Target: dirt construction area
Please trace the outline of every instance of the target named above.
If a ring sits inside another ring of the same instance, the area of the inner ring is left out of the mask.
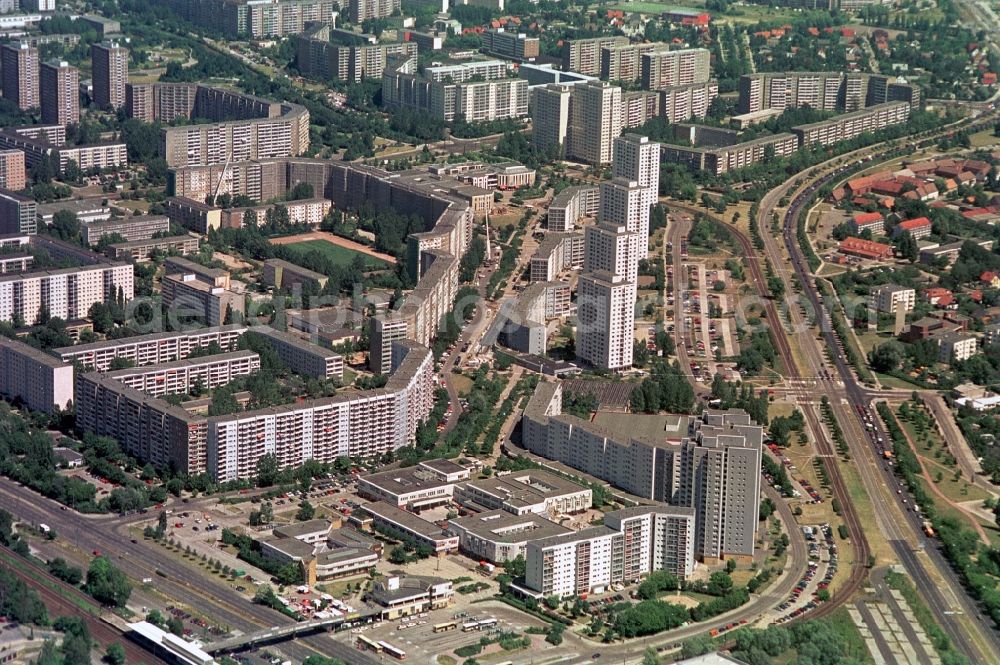
[[[321,240],[351,250],[371,256],[392,264],[396,264],[396,258],[390,255],[379,252],[365,245],[336,235],[325,231],[315,231],[307,233],[270,239],[269,243],[277,245],[285,245],[299,243],[312,240]]]

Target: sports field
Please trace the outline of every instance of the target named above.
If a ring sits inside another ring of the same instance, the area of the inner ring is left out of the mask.
[[[389,266],[388,262],[361,252],[334,244],[322,239],[312,239],[285,245],[291,250],[304,252],[317,251],[325,255],[339,265],[349,265],[358,255],[362,258],[369,269],[381,269]]]
[[[384,269],[397,262],[395,257],[377,251],[371,247],[336,235],[325,231],[312,231],[306,233],[276,238],[272,238],[269,242],[274,245],[283,245],[292,247],[304,252],[309,251],[318,251],[326,255],[332,260],[339,264],[346,265],[353,261],[356,255],[360,255],[364,258],[369,269]]]

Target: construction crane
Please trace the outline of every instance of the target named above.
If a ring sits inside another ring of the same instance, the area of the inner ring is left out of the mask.
[[[224,167],[214,191],[210,205],[215,206],[218,197],[223,184],[229,171],[231,163],[232,155],[231,151],[230,151],[225,162]]]

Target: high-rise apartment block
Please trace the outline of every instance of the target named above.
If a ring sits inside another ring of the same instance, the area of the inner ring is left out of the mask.
[[[624,223],[617,224],[607,221],[602,221],[595,225],[586,227],[584,238],[584,250],[583,269],[585,273],[601,271],[623,276],[632,281],[637,275],[639,259],[645,257],[639,255],[643,247],[643,238],[637,233],[628,229]]]
[[[640,211],[639,223],[629,225],[630,229],[648,237],[648,220],[649,208],[658,201],[661,154],[661,147],[659,143],[649,141],[648,137],[632,134],[625,134],[615,139],[613,145],[612,178],[621,178],[638,184],[643,190],[643,203],[645,211]],[[645,224],[641,223],[644,214]]]
[[[49,413],[57,409],[66,409],[72,405],[74,397],[74,369],[72,365],[63,363],[51,355],[17,340],[0,338],[0,395],[10,400],[19,399],[28,409]]]
[[[330,42],[331,28],[327,25],[321,25],[296,38],[296,63],[299,70],[304,76],[320,79],[336,78],[342,80],[358,82],[363,78],[381,78],[390,59],[397,57],[417,57],[418,45],[412,41],[394,42],[379,44],[360,43],[339,44]]]
[[[384,387],[285,405],[210,417],[194,414],[126,385],[114,377],[96,372],[83,375],[77,379],[77,425],[81,430],[114,437],[128,453],[158,466],[172,465],[190,474],[205,473],[220,482],[256,476],[258,462],[266,455],[275,455],[280,468],[297,468],[310,458],[327,464],[342,456],[372,457],[412,443],[418,423],[425,419],[433,406],[434,364],[430,350],[407,339],[393,346],[392,373]]]
[[[601,68],[601,49],[625,46],[629,44],[628,38],[623,36],[614,36],[564,41],[562,49],[562,70],[567,71],[573,71],[592,76],[599,76]]]
[[[707,82],[667,87],[661,90],[661,115],[671,123],[685,122],[693,118],[703,118],[707,115],[713,101],[718,95],[718,82],[714,79]]]
[[[85,318],[93,304],[114,299],[131,300],[134,296],[134,283],[133,266],[129,264],[95,264],[79,267],[43,270],[27,273],[0,275],[0,321],[20,321],[27,325],[36,325],[42,318],[42,314],[67,320]]]
[[[282,37],[303,32],[309,23],[328,23],[332,22],[341,3],[334,0],[162,0],[159,4],[165,5],[186,20],[196,25],[222,32],[230,39],[251,37],[255,38]]]
[[[852,112],[868,107],[895,101],[904,101],[912,107],[919,107],[921,98],[919,88],[900,80],[885,76],[852,72],[779,72],[741,75],[739,82],[739,113],[744,114],[767,110],[779,110],[807,106],[820,110]]]
[[[26,185],[25,155],[23,151],[14,149],[9,149],[5,150],[0,150],[0,189],[12,191],[19,191],[24,189]]]
[[[135,366],[155,365],[185,359],[194,351],[204,349],[213,344],[218,345],[223,351],[233,349],[241,336],[246,332],[247,327],[242,325],[230,325],[221,327],[201,328],[186,331],[154,333],[115,340],[109,340],[52,349],[53,353],[63,362],[77,362],[96,371],[106,372],[115,358],[126,360]]]
[[[41,65],[40,74],[40,90],[42,121],[46,123],[65,125],[78,123],[80,119],[79,100],[79,70],[64,61],[49,61]]]
[[[600,53],[600,78],[613,82],[630,83],[638,82],[641,78],[642,72],[642,60],[648,52],[666,49],[666,45],[661,43],[637,43],[602,47]]]
[[[349,0],[348,5],[348,17],[351,23],[355,25],[360,25],[363,21],[368,19],[385,18],[399,13],[401,9],[401,0]]]
[[[645,257],[648,246],[650,207],[658,199],[660,146],[644,137],[632,134],[614,138],[612,146],[614,179],[600,184],[599,225],[588,228],[585,235],[584,272],[579,279],[578,302],[580,317],[577,335],[577,352],[581,359],[595,366],[615,370],[631,367],[634,341],[634,310],[639,261]]]
[[[388,373],[390,365],[392,344],[399,340],[406,339],[409,335],[409,328],[408,323],[405,319],[388,315],[379,315],[372,318],[370,322],[370,343],[369,366],[372,371],[377,374]]]
[[[295,373],[316,378],[325,379],[335,378],[339,380],[343,377],[344,362],[342,356],[290,333],[284,332],[265,326],[258,326],[251,329],[248,333],[262,336],[271,346],[283,363]]]
[[[127,388],[140,391],[152,397],[161,397],[165,395],[189,393],[197,385],[210,390],[229,383],[239,377],[246,376],[260,370],[260,358],[257,353],[246,350],[240,350],[193,358],[188,358],[150,366],[126,368],[98,375],[118,382]]]
[[[629,435],[620,431],[612,431],[577,417],[562,414],[562,387],[554,383],[540,383],[522,416],[523,447],[536,454],[559,461],[646,499],[694,509],[694,553],[705,559],[753,555],[759,508],[762,428],[751,423],[748,414],[740,410],[706,411],[698,418],[678,416],[675,425],[656,438]]]
[[[649,90],[662,90],[672,86],[706,83],[710,77],[710,52],[706,49],[684,49],[680,50],[658,50],[641,54],[641,80],[643,88]]]
[[[612,159],[612,142],[621,132],[621,115],[622,93],[621,88],[599,81],[592,81],[573,87],[570,100],[568,144],[566,154],[592,164],[608,164]]]
[[[93,94],[94,103],[99,107],[104,108],[118,109],[124,106],[126,101],[125,88],[128,81],[129,50],[116,42],[92,43],[91,50]]]
[[[615,176],[614,180],[602,182],[600,190],[601,201],[599,215],[601,221],[624,226],[639,236],[639,246],[642,253],[641,258],[645,258],[645,252],[648,242],[651,198],[650,193],[657,191],[652,187],[641,187],[637,181]]]
[[[623,98],[621,88],[602,81],[595,80],[571,86],[557,83],[536,88],[532,92],[533,141],[539,148],[549,151],[554,151],[563,156],[594,164],[606,164],[612,160],[612,140],[620,134],[623,124]]]
[[[485,53],[514,60],[525,61],[532,61],[540,55],[540,39],[536,37],[530,37],[523,33],[511,32],[494,29],[489,29],[482,33],[482,48]]]
[[[298,155],[309,148],[309,111],[303,107],[295,104],[267,100],[227,90],[191,83],[156,83],[149,86],[132,86],[126,111],[132,117],[168,121],[180,117],[210,119],[215,123],[168,127],[161,129],[161,144],[168,166],[175,167],[221,164]]]
[[[476,61],[445,67],[430,67],[419,73],[415,58],[410,58],[403,61],[398,60],[384,71],[382,81],[383,103],[388,109],[405,108],[428,112],[436,118],[449,122],[459,117],[471,122],[524,117],[528,112],[528,80],[507,77],[507,65],[502,61]],[[486,80],[474,80],[481,77]]]
[[[3,97],[17,105],[21,110],[26,110],[39,108],[39,57],[38,50],[25,42],[4,44],[0,48],[0,67],[2,71]]]
[[[911,107],[907,102],[890,102],[864,108],[860,110],[842,114],[823,121],[792,127],[791,131],[798,139],[799,147],[808,147],[817,144],[824,146],[852,139],[866,132],[874,132],[889,126],[906,122],[910,115]]]
[[[552,153],[559,157],[565,156],[570,125],[570,102],[572,91],[571,86],[555,83],[531,89],[532,142],[538,149]]]
[[[634,310],[636,302],[636,282],[621,275],[602,271],[581,273],[578,283],[578,321],[576,344],[576,351],[579,358],[592,365],[611,370],[622,370],[631,367],[633,359],[634,331]]]
[[[20,150],[24,152],[26,166],[31,168],[45,158],[56,165],[59,172],[64,172],[69,162],[73,160],[81,170],[113,168],[127,165],[127,149],[124,143],[107,142],[83,145],[66,145],[66,127],[57,123],[44,125],[29,125],[0,128],[0,148]]]
[[[662,506],[640,506],[607,513],[604,525],[527,542],[525,585],[532,595],[561,597],[602,591],[615,584],[637,581],[652,571],[665,570],[683,580],[693,572],[694,511],[689,508]]]
[[[231,281],[227,272],[224,280],[214,279],[193,270],[180,270],[172,273],[168,264],[168,269],[162,280],[162,302],[175,315],[194,318],[209,326],[218,326],[228,323],[227,317],[242,316],[245,311],[245,284],[238,281]]]
[[[576,186],[566,188],[554,197],[548,209],[547,222],[547,227],[550,232],[568,232],[573,230],[580,219],[586,216],[597,216],[599,209],[600,201],[599,188],[590,186]]]
[[[37,204],[33,198],[23,196],[12,191],[0,189],[0,235],[34,235],[37,231]]]

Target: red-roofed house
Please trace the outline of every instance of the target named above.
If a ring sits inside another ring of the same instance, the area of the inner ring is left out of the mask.
[[[992,288],[1000,288],[1000,275],[992,271],[985,271],[980,276],[980,282]]]
[[[853,237],[849,237],[839,243],[838,250],[844,254],[872,260],[885,260],[891,258],[893,254],[892,247],[888,245]]]
[[[880,212],[869,212],[867,213],[858,213],[854,215],[850,223],[855,233],[860,233],[868,229],[873,234],[881,234],[884,230],[884,218]]]
[[[933,287],[924,290],[922,293],[929,304],[942,308],[950,306],[954,301],[954,295],[950,290],[940,287]]]
[[[983,85],[993,85],[997,83],[997,74],[993,72],[985,72],[982,76],[982,81]]]
[[[967,170],[960,173],[956,178],[957,184],[962,185],[975,185],[977,178],[973,172]]]
[[[901,222],[895,226],[892,233],[893,237],[897,237],[904,232],[908,232],[912,235],[914,239],[919,239],[930,235],[932,228],[931,222],[926,216],[913,219]]]
[[[882,180],[874,183],[870,186],[870,191],[880,194],[883,194],[893,196],[899,196],[903,194],[904,188],[903,183],[893,180]]]

